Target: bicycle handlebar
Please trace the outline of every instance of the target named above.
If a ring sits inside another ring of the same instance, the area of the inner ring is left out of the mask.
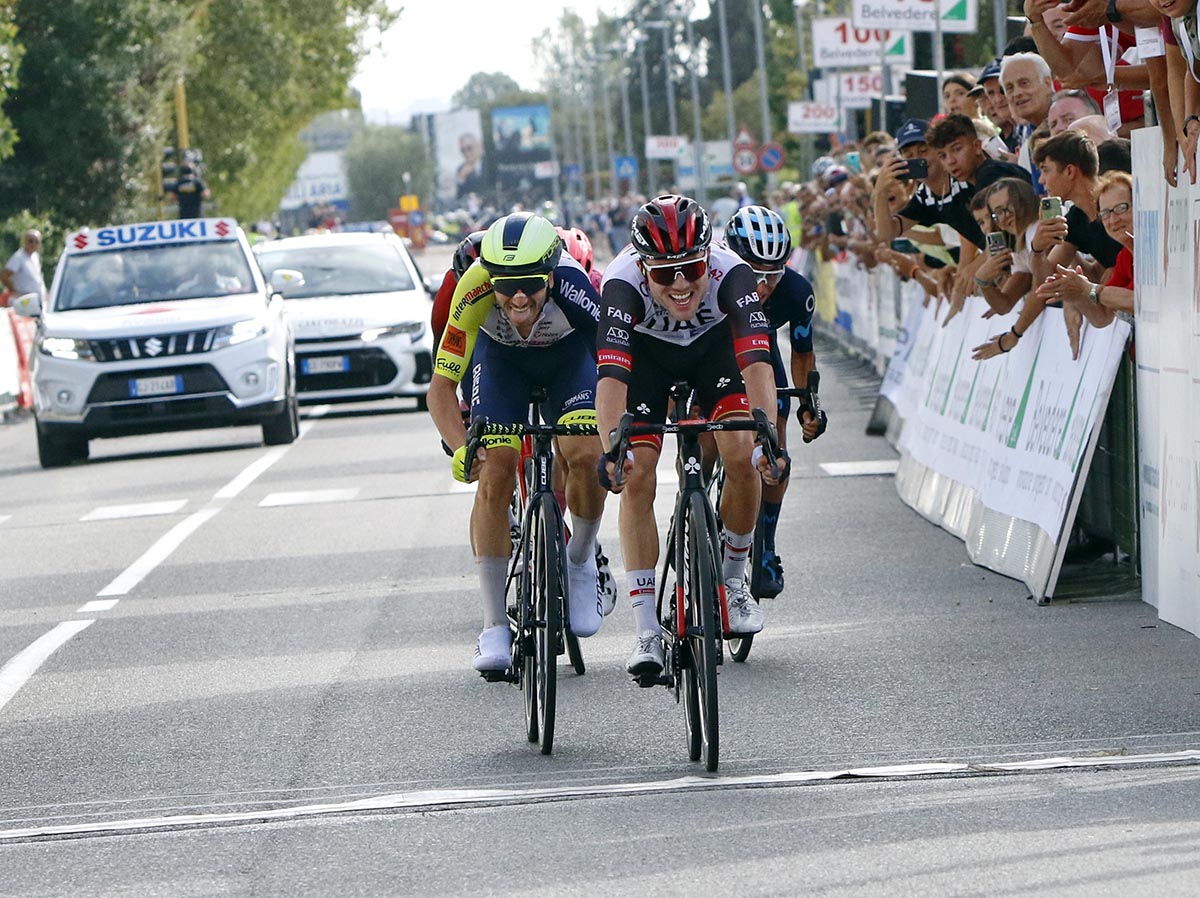
[[[710,421],[701,419],[672,422],[634,424],[632,413],[624,413],[617,428],[611,433],[612,447],[607,454],[608,459],[614,463],[614,486],[620,488],[624,481],[624,461],[632,437],[648,435],[691,434],[738,431],[754,431],[758,434],[756,442],[763,447],[763,453],[770,465],[773,477],[778,477],[779,444],[776,429],[763,409],[755,408],[750,419],[742,418],[720,421]]]
[[[528,423],[506,424],[493,424],[484,419],[474,420],[467,432],[467,450],[463,465],[468,473],[472,470],[477,452],[484,436],[595,436],[598,432],[596,426],[591,424],[532,424]]]

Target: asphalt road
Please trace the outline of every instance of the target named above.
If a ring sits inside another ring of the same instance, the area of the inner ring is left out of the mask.
[[[428,418],[407,401],[306,409],[302,438],[284,451],[264,448],[254,428],[95,441],[90,463],[50,472],[38,468],[31,421],[0,426],[0,834],[0,895],[883,895],[1194,896],[1200,878],[1200,767],[1189,752],[1200,746],[1200,643],[1136,601],[1036,606],[1021,585],[970,565],[961,544],[899,503],[890,474],[831,476],[822,464],[895,459],[886,441],[864,435],[873,382],[860,367],[827,351],[821,365],[830,432],[798,450],[779,533],[789,588],[766,608],[767,623],[747,663],[721,669],[722,768],[712,777],[686,760],[682,711],[663,690],[641,690],[622,672],[634,629],[625,601],[585,647],[587,676],[562,671],[555,754],[545,758],[524,740],[520,692],[484,682],[468,668],[481,614],[465,534],[472,494],[454,484]],[[601,533],[620,575],[613,500]],[[1071,770],[1048,759],[1078,758]]]

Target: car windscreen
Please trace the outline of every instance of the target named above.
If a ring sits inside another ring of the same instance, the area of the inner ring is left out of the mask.
[[[239,243],[231,241],[205,243],[165,244],[71,255],[66,259],[54,307],[58,311],[107,307],[128,304],[216,297],[253,292],[254,283],[248,261]]]
[[[357,244],[327,244],[275,249],[263,248],[258,251],[258,259],[268,279],[276,269],[300,270],[305,282],[302,286],[287,288],[282,292],[286,299],[299,299],[339,295],[351,295],[414,290],[414,282],[401,254],[394,246],[381,240],[377,243]]]

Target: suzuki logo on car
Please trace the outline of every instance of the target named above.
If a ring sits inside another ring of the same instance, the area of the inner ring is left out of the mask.
[[[161,353],[164,347],[163,343],[157,337],[153,337],[143,342],[143,351],[148,355],[154,357]]]

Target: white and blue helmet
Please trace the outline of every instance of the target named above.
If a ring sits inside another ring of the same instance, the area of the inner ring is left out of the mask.
[[[750,205],[738,210],[730,220],[726,228],[725,239],[729,247],[744,260],[762,265],[785,263],[791,252],[791,236],[782,217],[771,209],[760,205]]]

